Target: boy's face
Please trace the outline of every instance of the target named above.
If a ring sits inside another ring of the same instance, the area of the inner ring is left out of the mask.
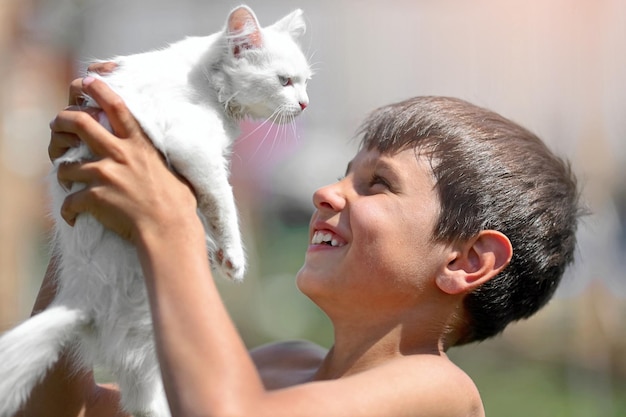
[[[381,154],[377,151],[361,150],[350,163],[345,177],[333,184],[317,190],[313,198],[316,209],[310,223],[310,243],[303,266],[298,274],[298,287],[332,316],[332,309],[350,306],[346,311],[353,311],[356,304],[368,309],[399,309],[415,303],[428,285],[446,265],[446,253],[444,245],[433,242],[431,238],[440,210],[434,179],[427,161],[410,149],[391,155]],[[356,302],[346,304],[350,299]]]

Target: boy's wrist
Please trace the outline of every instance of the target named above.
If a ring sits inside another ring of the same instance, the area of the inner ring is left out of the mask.
[[[205,244],[205,237],[203,225],[197,214],[195,212],[186,216],[177,216],[173,218],[164,219],[161,221],[138,225],[134,242],[140,254],[147,255],[154,251],[167,250],[175,247],[186,248],[190,249],[194,245]]]

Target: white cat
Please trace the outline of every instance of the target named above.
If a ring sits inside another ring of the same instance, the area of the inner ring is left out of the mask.
[[[253,12],[244,5],[230,12],[224,30],[206,37],[188,38],[161,50],[112,59],[119,65],[112,74],[102,77],[124,100],[145,131],[173,169],[185,177],[197,193],[200,217],[204,216],[212,262],[233,280],[243,279],[245,259],[239,231],[235,204],[228,178],[228,157],[230,146],[238,133],[238,121],[246,117],[282,122],[291,121],[309,104],[305,85],[311,74],[308,62],[296,42],[305,29],[301,10],[296,10],[269,27],[261,28]],[[89,215],[80,215],[74,227],[69,226],[60,218],[60,207],[68,192],[59,186],[54,168],[50,176],[53,216],[55,220],[54,248],[59,259],[57,295],[49,308],[0,337],[0,417],[11,417],[27,398],[35,384],[41,380],[63,351],[70,351],[82,365],[89,368],[96,364],[105,367],[114,375],[121,390],[123,407],[128,412],[143,416],[169,416],[154,345],[151,318],[141,269],[133,246],[104,228]],[[88,158],[91,154],[84,146],[69,152],[54,164]]]

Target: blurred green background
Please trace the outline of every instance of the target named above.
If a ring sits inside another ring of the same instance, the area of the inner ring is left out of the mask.
[[[250,260],[249,276],[242,285],[218,281],[228,306],[249,347],[276,340],[306,338],[328,347],[332,342],[332,332],[324,315],[295,288],[294,277],[302,262],[307,243],[312,191],[341,175],[355,148],[353,137],[360,121],[375,107],[412,96],[432,94],[456,96],[490,108],[532,129],[559,153],[570,158],[584,188],[584,198],[593,212],[580,228],[577,265],[568,272],[554,300],[532,319],[512,325],[498,339],[450,350],[450,356],[476,380],[489,417],[626,417],[626,277],[622,267],[626,248],[626,118],[626,2],[619,0],[390,0],[247,1],[265,26],[297,7],[304,9],[308,29],[303,46],[317,73],[309,84],[310,106],[297,123],[296,132],[282,128],[255,129],[256,125],[247,121],[234,151],[232,175]],[[27,318],[47,262],[49,223],[44,181],[49,165],[47,157],[48,122],[66,104],[67,86],[91,60],[152,49],[189,35],[205,35],[221,29],[228,11],[240,2],[199,0],[3,0],[0,4],[0,332]]]

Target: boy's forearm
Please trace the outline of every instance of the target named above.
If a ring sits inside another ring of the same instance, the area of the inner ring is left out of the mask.
[[[201,223],[195,219],[191,221],[177,222],[171,234],[167,231],[145,236],[138,245],[139,252],[149,293],[161,370],[173,415],[192,415],[187,413],[202,410],[206,412],[219,410],[227,404],[243,403],[244,399],[260,392],[263,388],[255,368],[221,300],[212,277]]]
[[[71,369],[71,362],[67,355],[63,355],[42,381],[34,388],[28,400],[17,417],[73,417],[84,416],[87,403],[87,390],[91,387],[96,387],[91,373],[73,373],[68,369]]]
[[[58,267],[58,258],[53,254],[50,260],[39,291],[32,309],[31,316],[33,316],[46,309],[53,300],[56,295],[57,286],[56,285],[56,271]]]

